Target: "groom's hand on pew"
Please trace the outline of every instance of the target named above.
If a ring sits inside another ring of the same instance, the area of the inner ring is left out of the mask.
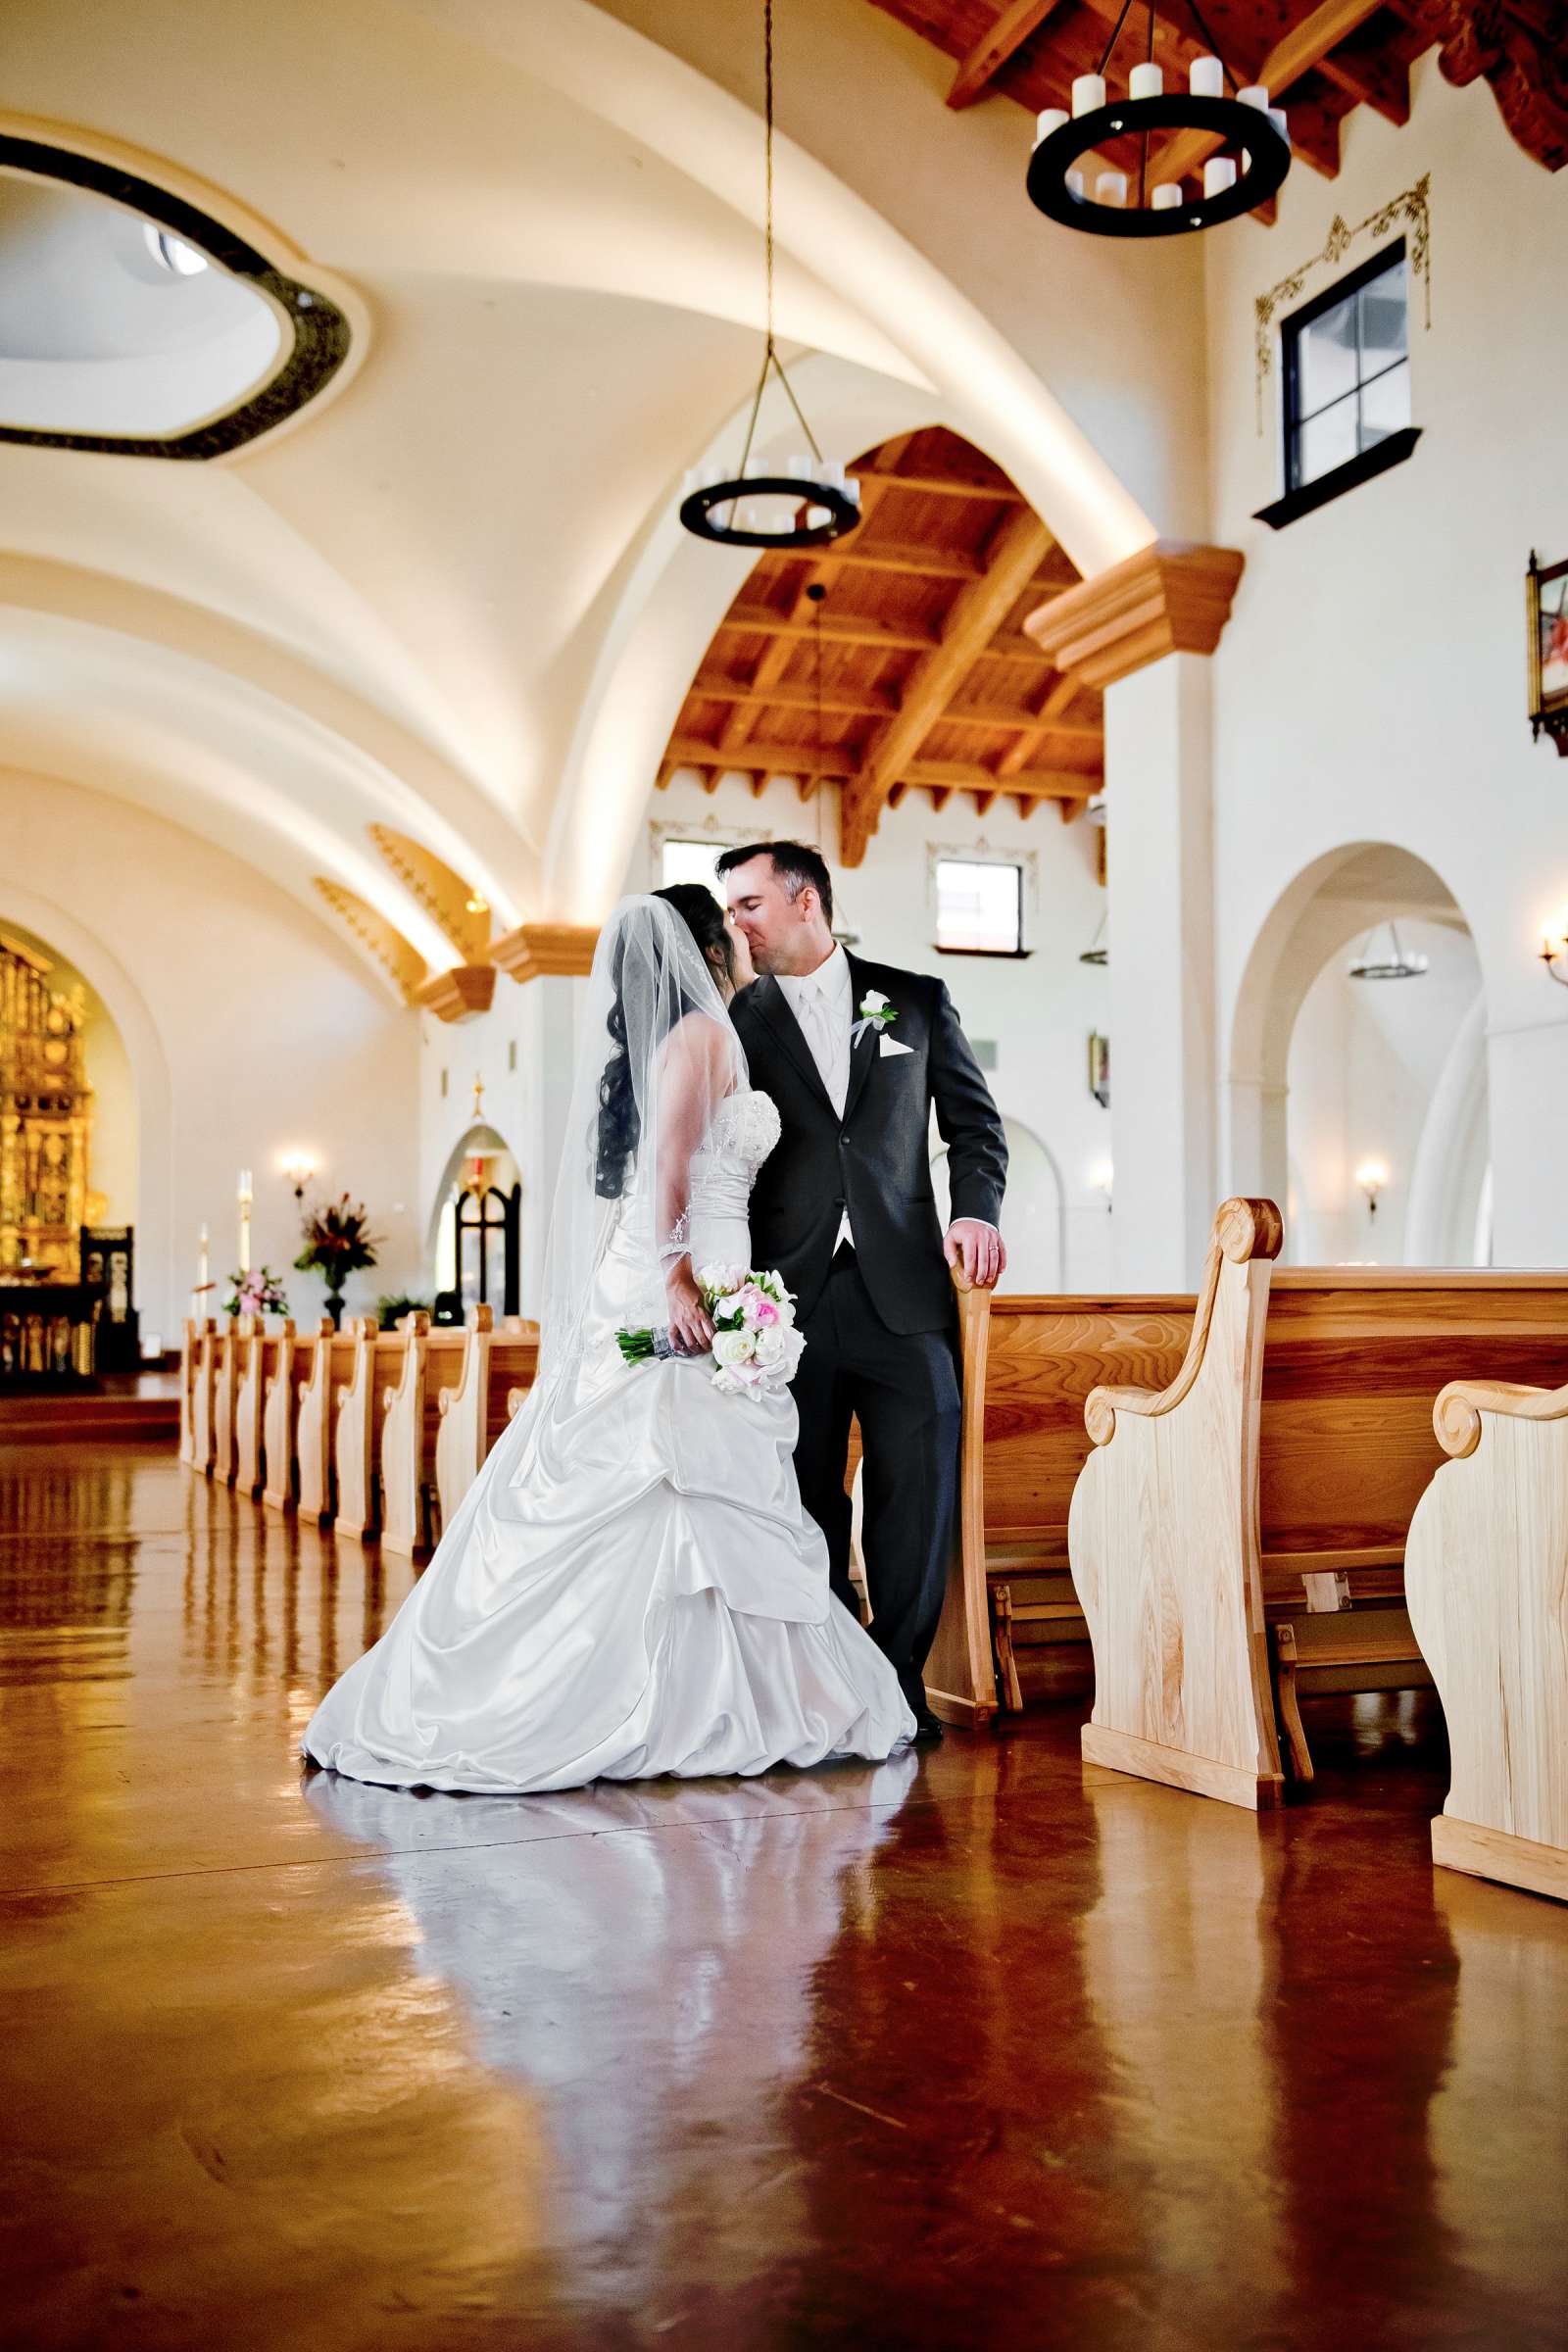
[[[984,1223],[970,1219],[957,1219],[949,1227],[944,1246],[946,1258],[950,1266],[960,1264],[969,1284],[988,1290],[995,1288],[1005,1268],[1006,1258],[1004,1247],[996,1229]]]

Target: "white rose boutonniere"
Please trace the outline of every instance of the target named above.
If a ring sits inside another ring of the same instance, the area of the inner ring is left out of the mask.
[[[874,1028],[880,1034],[884,1034],[888,1026],[899,1018],[898,1012],[880,991],[870,990],[861,998],[858,1009],[861,1016],[852,1030],[852,1044],[857,1043],[865,1030]]]

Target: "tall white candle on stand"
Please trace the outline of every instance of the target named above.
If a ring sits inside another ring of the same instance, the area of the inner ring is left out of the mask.
[[[210,1272],[209,1230],[205,1221],[200,1228],[199,1238],[197,1293],[193,1301],[193,1313],[198,1317],[203,1317],[209,1312]]]
[[[242,1274],[249,1273],[251,1266],[251,1208],[253,1196],[251,1170],[240,1170],[238,1188],[239,1219],[239,1269]]]

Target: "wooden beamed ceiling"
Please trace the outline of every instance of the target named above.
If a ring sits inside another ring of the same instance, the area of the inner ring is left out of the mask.
[[[1561,0],[1512,0],[1504,10],[1485,0],[1198,0],[1203,21],[1238,84],[1261,81],[1288,111],[1293,148],[1301,160],[1331,178],[1338,173],[1341,122],[1363,103],[1397,124],[1409,119],[1409,67],[1438,41],[1444,75],[1460,86],[1484,74],[1517,142],[1550,171],[1568,162],[1568,58],[1561,34]],[[1049,107],[1070,108],[1073,77],[1099,70],[1121,9],[1118,0],[868,0],[955,61],[947,105],[959,110],[993,94],[1005,95],[1033,114]],[[1133,139],[1109,143],[1100,151],[1106,163],[1150,181],[1184,179],[1195,196],[1202,163],[1216,143],[1199,134],[1180,133],[1144,159]],[[1156,0],[1152,55],[1164,70],[1167,91],[1184,87],[1192,58],[1208,50],[1190,0]],[[1130,7],[1106,74],[1114,87],[1124,87],[1132,66],[1148,54],[1148,7]]]
[[[689,689],[659,772],[662,785],[677,768],[697,769],[710,792],[727,771],[748,774],[759,797],[772,775],[794,776],[806,801],[826,781],[841,786],[843,861],[858,865],[882,813],[915,788],[940,808],[955,792],[970,795],[981,812],[1004,793],[1025,816],[1047,802],[1070,819],[1102,788],[1102,697],[1059,673],[1022,629],[1023,618],[1078,580],[1077,570],[1004,474],[955,433],[933,427],[884,444],[853,468],[860,479],[863,522],[843,541],[813,552],[762,554],[731,605]]]

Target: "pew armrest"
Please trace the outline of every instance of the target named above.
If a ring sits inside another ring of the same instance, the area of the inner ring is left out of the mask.
[[[1568,1386],[1553,1390],[1501,1381],[1462,1380],[1448,1383],[1441,1392],[1434,1405],[1433,1419],[1436,1438],[1448,1455],[1463,1459],[1474,1452],[1481,1440],[1483,1411],[1501,1417],[1542,1423],[1568,1417]]]
[[[1283,1220],[1277,1206],[1268,1200],[1234,1197],[1223,1203],[1214,1218],[1188,1351],[1174,1381],[1161,1391],[1133,1388],[1096,1387],[1085,1402],[1085,1426],[1096,1446],[1107,1446],[1113,1438],[1117,1413],[1152,1418],[1173,1412],[1193,1389],[1202,1365],[1212,1323],[1222,1265],[1276,1258],[1283,1242]]]

